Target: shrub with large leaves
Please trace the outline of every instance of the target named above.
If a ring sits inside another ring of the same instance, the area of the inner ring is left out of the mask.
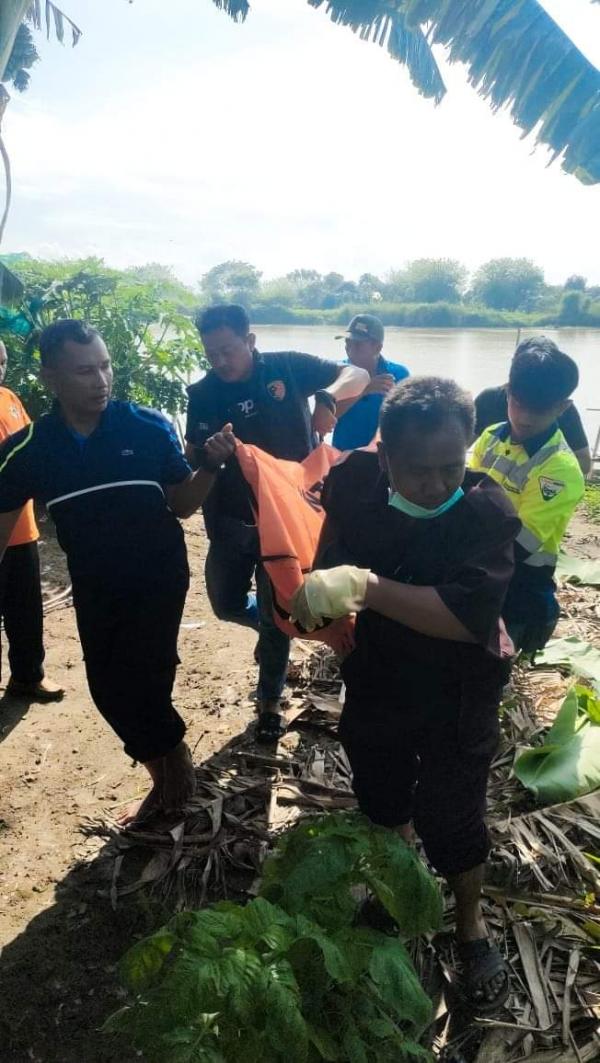
[[[160,409],[173,415],[185,408],[187,377],[205,363],[199,337],[192,320],[193,294],[182,285],[140,281],[135,275],[110,269],[97,259],[61,262],[44,262],[22,258],[11,266],[24,285],[23,304],[12,314],[0,308],[0,337],[6,344],[9,356],[9,369],[6,383],[19,395],[33,419],[50,408],[51,396],[44,391],[39,380],[38,330],[60,318],[71,317],[85,320],[101,333],[111,354],[114,374],[113,393],[115,398],[133,401]]]
[[[590,792],[600,787],[600,699],[594,690],[574,684],[569,691],[554,722],[542,745],[521,751],[515,760],[514,771],[518,779],[540,800],[546,802],[565,802]]]
[[[293,830],[283,835],[271,857],[265,862],[261,894],[291,913],[302,912],[330,929],[349,924],[355,916],[358,903],[351,888],[361,884],[368,886],[396,922],[402,934],[408,938],[437,927],[441,919],[441,895],[434,881],[414,852],[393,832],[377,826],[355,813],[340,813],[303,821]]]
[[[356,905],[349,890],[354,883],[369,882],[408,935],[438,926],[441,903],[437,886],[410,849],[391,832],[374,828],[359,816],[329,816],[306,822],[284,835],[265,868],[264,893],[279,896],[279,905],[262,896],[244,906],[223,902],[200,911],[178,914],[163,929],[132,947],[121,962],[121,977],[134,999],[109,1019],[105,1028],[124,1033],[151,1063],[281,1063],[311,1063],[324,1059],[349,1063],[388,1063],[431,1058],[417,1041],[431,1018],[431,1007],[401,940],[354,924]]]

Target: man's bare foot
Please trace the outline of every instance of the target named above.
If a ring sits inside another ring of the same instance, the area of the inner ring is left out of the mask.
[[[144,799],[130,803],[116,816],[116,821],[121,828],[128,828],[140,826],[158,812],[170,813],[181,810],[195,791],[196,783],[194,768],[190,750],[183,741],[165,756],[143,763],[153,782],[152,788]]]
[[[144,823],[162,808],[161,792],[155,784],[145,798],[128,803],[124,809],[115,817],[117,823],[122,829],[140,826]]]
[[[194,795],[196,787],[196,779],[192,757],[186,742],[182,742],[162,758],[163,771],[162,786],[162,802],[165,812],[172,812],[181,810],[188,800]]]
[[[7,694],[14,697],[22,697],[41,702],[51,702],[63,700],[64,695],[64,689],[46,678],[44,678],[37,682],[27,683],[20,682],[11,678],[6,689]]]
[[[152,781],[152,788],[145,798],[128,803],[115,819],[120,828],[128,828],[140,825],[145,822],[153,815],[162,809],[162,802],[164,778],[164,758],[160,757],[143,764]]]

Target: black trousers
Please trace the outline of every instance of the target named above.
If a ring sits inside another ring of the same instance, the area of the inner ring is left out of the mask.
[[[361,811],[377,824],[392,828],[412,821],[432,865],[446,877],[468,871],[484,862],[489,852],[489,841],[484,819],[489,768],[497,746],[499,730],[497,713],[502,686],[482,697],[476,713],[462,711],[459,703],[452,704],[441,698],[437,707],[435,691],[427,688],[427,679],[423,678],[423,703],[417,711],[402,704],[401,692],[395,700],[373,693],[373,697],[355,696],[349,687],[340,723],[340,738],[348,756],[353,773],[353,786]]]
[[[187,570],[176,574],[168,586],[163,583],[117,590],[89,586],[73,581],[74,602],[90,693],[95,704],[107,722],[124,743],[125,752],[135,760],[143,763],[165,755],[180,743],[185,733],[185,724],[172,704],[172,691],[178,663],[177,639],[189,581]]]
[[[17,683],[38,683],[44,677],[43,615],[38,546],[37,542],[8,547],[0,566],[0,613],[8,643],[8,656],[11,676]]]

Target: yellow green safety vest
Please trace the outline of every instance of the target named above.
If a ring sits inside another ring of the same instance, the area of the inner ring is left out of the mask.
[[[475,443],[470,461],[471,468],[486,473],[504,488],[511,499],[522,524],[522,529],[517,539],[517,563],[537,571],[539,577],[551,577],[555,567],[561,541],[574,510],[583,495],[585,483],[578,462],[559,428],[541,443],[514,443],[510,437],[510,426],[507,422],[487,428]]]

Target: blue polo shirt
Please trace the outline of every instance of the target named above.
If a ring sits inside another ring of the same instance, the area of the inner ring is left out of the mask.
[[[79,436],[66,425],[58,407],[33,424],[9,437],[0,451],[0,512],[9,512],[22,506],[30,498],[45,504],[55,524],[59,543],[65,552],[74,586],[81,582],[119,590],[167,581],[188,568],[182,528],[167,504],[163,486],[184,481],[191,473],[171,423],[160,413],[128,402],[110,401],[95,431],[88,437]]]
[[[368,445],[373,439],[378,427],[380,410],[385,396],[378,394],[370,394],[362,397],[341,417],[336,426],[333,435],[333,445],[341,450],[352,450]],[[391,374],[397,383],[409,376],[409,371],[405,366],[387,361],[381,355],[375,375]]]

